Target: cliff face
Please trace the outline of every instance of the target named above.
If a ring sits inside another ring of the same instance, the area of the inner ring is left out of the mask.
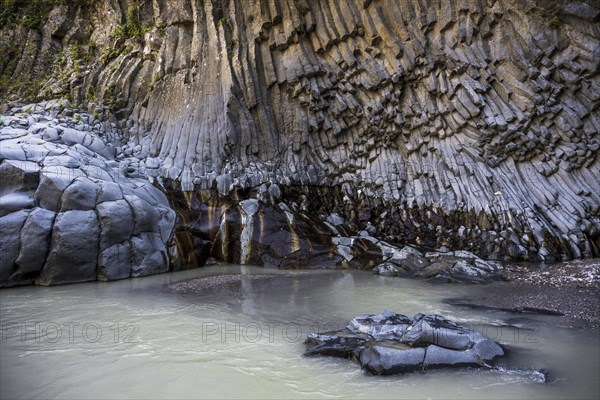
[[[230,261],[252,262],[251,256],[214,250],[216,241],[239,241],[243,230],[218,231],[227,224],[227,211],[242,201],[268,192],[271,203],[285,203],[322,222],[332,211],[347,219],[353,232],[363,229],[392,242],[416,244],[428,248],[466,248],[488,257],[536,260],[600,255],[600,166],[598,158],[600,121],[600,12],[594,2],[497,0],[449,1],[372,0],[350,1],[235,0],[225,1],[162,0],[131,2],[106,0],[80,6],[57,5],[38,29],[4,27],[4,46],[15,55],[3,60],[0,71],[14,81],[30,75],[44,80],[37,89],[46,97],[70,95],[74,103],[87,103],[92,111],[99,101],[110,106],[125,136],[122,151],[141,160],[135,168],[163,183],[179,216],[179,249],[185,252],[204,244],[210,252]],[[284,239],[294,249],[295,231]],[[263,209],[278,214],[282,208],[274,205]],[[260,233],[258,241],[272,240],[274,236]],[[195,230],[203,217],[211,223]],[[248,225],[238,211],[237,224]],[[271,218],[261,211],[259,222]]]

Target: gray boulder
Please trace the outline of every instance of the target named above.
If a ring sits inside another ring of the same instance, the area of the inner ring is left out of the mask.
[[[385,249],[392,254],[388,261],[375,267],[372,272],[379,275],[417,278],[440,282],[481,283],[488,283],[502,279],[502,267],[498,262],[484,260],[469,251],[456,251],[452,253],[430,252],[423,254],[408,245],[399,251],[393,250],[393,246],[386,244]]]
[[[14,284],[9,279],[15,270],[15,262],[19,254],[20,244],[20,232],[31,210],[20,210],[4,216],[0,218],[0,287]]]
[[[421,369],[423,365],[426,351],[422,348],[413,348],[404,345],[388,346],[375,345],[368,347],[360,353],[360,362],[362,367],[368,372],[375,375],[384,375],[397,374],[416,371]]]
[[[13,192],[0,197],[0,217],[1,217],[18,210],[33,208],[35,204],[32,193],[28,192]]]
[[[124,197],[129,204],[133,212],[134,226],[133,234],[139,234],[143,232],[158,232],[159,228],[160,214],[156,207],[150,204],[144,200],[136,196],[126,195]]]
[[[18,268],[14,275],[24,277],[30,277],[41,270],[44,264],[48,250],[54,219],[56,215],[54,212],[41,208],[35,208],[29,215],[25,223],[20,232],[21,242],[20,251],[16,263]]]
[[[96,279],[97,258],[99,246],[100,227],[95,211],[72,210],[58,214],[53,229],[51,243],[51,249],[42,271],[36,279],[36,283],[42,285],[90,281]]]
[[[115,244],[101,251],[98,257],[98,280],[103,281],[115,280],[129,278],[131,274],[131,248],[128,242]]]
[[[127,240],[132,236],[134,228],[134,223],[132,211],[128,202],[124,200],[118,200],[100,203],[97,207],[97,211],[100,222],[101,231],[100,242],[100,248],[103,250],[113,245]]]
[[[176,216],[164,194],[144,177],[134,178],[123,175],[123,165],[139,165],[138,158],[113,159],[114,147],[106,141],[106,134],[113,135],[113,128],[99,125],[93,130],[83,122],[74,123],[68,118],[58,118],[55,112],[48,120],[48,115],[31,115],[26,118],[8,117],[4,121],[17,121],[22,128],[0,127],[0,216],[2,223],[0,242],[2,247],[0,285],[36,283],[45,285],[93,280],[111,280],[169,271],[167,244],[171,239]],[[88,116],[82,115],[82,121],[90,122]],[[45,111],[58,112],[51,107]],[[13,108],[15,113],[25,109]]]
[[[0,180],[0,197],[15,191],[26,191],[35,190],[39,183],[39,175],[40,167],[37,163],[29,161],[5,160],[0,165],[0,176],[2,177]]]
[[[57,166],[55,167],[43,168],[40,178],[40,183],[35,193],[35,197],[36,203],[42,207],[56,212],[60,212],[61,202],[61,198],[63,193],[75,178],[82,175],[81,171]]]
[[[389,262],[384,263],[377,266],[372,270],[374,274],[384,276],[400,276],[402,273],[400,267],[393,263]]]
[[[475,351],[471,350],[463,351],[449,349],[434,345],[432,345],[427,347],[426,355],[424,361],[425,367],[428,369],[433,369],[453,367],[479,367],[481,363]]]
[[[131,276],[136,277],[166,272],[168,271],[167,253],[164,245],[158,233],[147,232],[131,237],[131,261],[132,265]]]
[[[76,210],[90,210],[94,209],[100,190],[99,186],[87,178],[77,178],[65,189],[61,198],[61,211]]]
[[[476,332],[459,325],[441,316],[418,314],[411,318],[388,311],[377,314],[368,314],[357,316],[342,330],[331,332],[309,334],[305,343],[307,347],[305,356],[321,355],[356,359],[369,374],[386,375],[441,368],[490,367],[496,358],[505,355],[502,347],[497,343]]]

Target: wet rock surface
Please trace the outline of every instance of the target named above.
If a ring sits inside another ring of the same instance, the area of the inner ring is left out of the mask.
[[[385,310],[380,314],[367,314],[356,317],[343,330],[323,333],[311,333],[306,340],[306,356],[314,356],[318,355],[351,358],[358,362],[366,372],[377,375],[386,375],[445,368],[484,367],[489,368],[496,359],[504,355],[504,351],[500,345],[478,333],[461,326],[441,316],[418,314],[412,318]]]

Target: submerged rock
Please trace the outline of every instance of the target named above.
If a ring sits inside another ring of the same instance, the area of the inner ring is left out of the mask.
[[[343,330],[323,333],[310,333],[306,340],[306,356],[321,355],[355,359],[368,374],[386,375],[442,368],[489,367],[499,357],[504,356],[504,351],[500,345],[477,332],[466,328],[438,315],[417,314],[412,318],[388,311],[377,314],[369,314],[357,316]]]

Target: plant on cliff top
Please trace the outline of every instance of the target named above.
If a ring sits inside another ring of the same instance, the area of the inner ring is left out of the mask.
[[[560,26],[561,25],[561,21],[556,17],[553,17],[549,22],[549,26],[553,28],[556,28]]]

